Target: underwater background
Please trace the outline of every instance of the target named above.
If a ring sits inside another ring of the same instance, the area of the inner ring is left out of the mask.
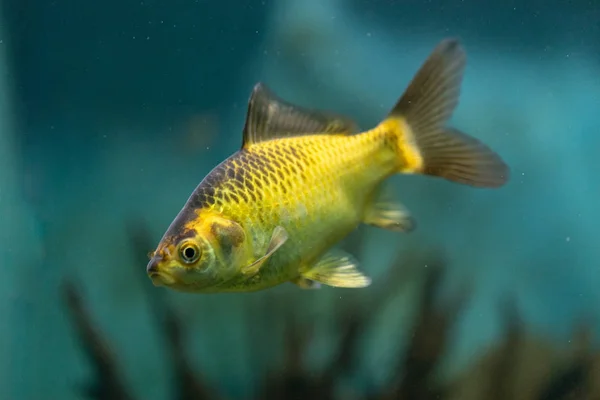
[[[0,400],[75,399],[532,399],[600,399],[600,249],[597,245],[600,191],[598,180],[600,136],[600,3],[595,1],[367,0],[196,0],[160,1],[2,0],[0,20],[0,383]],[[511,167],[511,181],[500,190],[479,190],[421,176],[393,176],[391,185],[418,222],[417,231],[403,235],[363,226],[344,242],[374,281],[370,288],[303,291],[290,284],[250,294],[189,295],[154,287],[146,275],[147,257],[197,184],[219,162],[239,148],[248,98],[255,83],[261,80],[289,102],[350,115],[364,129],[372,127],[388,112],[435,45],[445,37],[460,37],[469,57],[460,102],[451,124],[481,139],[500,154]]]

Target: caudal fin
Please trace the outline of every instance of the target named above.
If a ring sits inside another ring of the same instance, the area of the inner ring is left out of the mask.
[[[500,187],[508,181],[509,169],[500,156],[480,141],[457,130],[445,126],[458,103],[463,74],[466,61],[466,55],[457,39],[445,39],[437,46],[417,73],[403,95],[380,126],[393,132],[397,138],[399,156],[401,160],[399,173],[417,173],[440,177],[455,182],[476,187]]]

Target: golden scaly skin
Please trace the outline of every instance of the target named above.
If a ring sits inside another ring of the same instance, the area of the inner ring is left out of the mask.
[[[350,136],[324,134],[276,140],[253,145],[246,151],[264,161],[264,165],[240,162],[236,167],[235,161],[227,163],[225,168],[240,168],[247,171],[247,180],[252,183],[233,191],[237,196],[250,198],[248,202],[217,201],[213,209],[228,218],[239,222],[255,241],[253,257],[261,257],[275,227],[281,225],[287,232],[290,238],[269,260],[253,280],[236,282],[230,287],[224,286],[220,290],[259,290],[297,278],[299,269],[303,267],[310,267],[325,252],[354,229],[362,220],[366,205],[374,190],[383,179],[394,172],[397,158],[389,141],[381,140],[385,133],[381,130],[374,130],[360,135]]]
[[[330,249],[362,222],[397,232],[410,231],[409,216],[399,202],[381,199],[380,188],[388,176],[398,173],[430,175],[475,187],[494,188],[504,185],[508,178],[508,168],[497,154],[476,139],[445,125],[457,104],[466,55],[456,40],[444,40],[437,46],[386,118],[372,130],[355,135],[352,122],[341,117],[305,110],[270,95],[264,86],[257,85],[250,99],[242,149],[214,168],[194,191],[161,240],[147,267],[147,271],[155,285],[164,285],[176,290],[201,293],[246,292],[264,289],[289,281],[307,289],[321,283],[333,286],[358,288],[370,285],[370,279],[357,269],[358,262],[345,253],[334,253]]]

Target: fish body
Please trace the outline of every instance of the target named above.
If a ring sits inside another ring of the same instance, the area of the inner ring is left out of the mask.
[[[282,250],[274,253],[252,281],[234,280],[219,290],[257,290],[298,278],[300,265],[310,266],[328,249],[357,227],[363,219],[366,205],[384,177],[392,173],[396,157],[391,148],[387,154],[381,147],[386,145],[379,136],[386,133],[380,130],[369,134],[352,136],[323,134],[274,140],[250,146],[237,152],[214,169],[201,183],[184,208],[196,210],[196,214],[183,228],[198,231],[210,228],[204,223],[212,217],[236,221],[247,235],[252,252],[251,258],[257,259],[264,254],[275,228],[280,225],[287,232],[288,242]],[[180,231],[182,227],[176,225],[174,232]]]
[[[479,141],[445,125],[457,103],[465,60],[465,53],[455,39],[441,42],[421,68],[403,95],[385,119],[373,129],[358,133],[352,120],[335,114],[302,108],[280,99],[263,84],[256,85],[250,98],[241,149],[213,169],[196,188],[161,240],[147,267],[148,274],[156,285],[162,285],[181,291],[204,293],[258,291],[289,281],[303,288],[316,288],[323,284],[331,286],[357,288],[369,286],[371,279],[357,268],[359,264],[350,254],[335,249],[335,245],[362,223],[398,232],[411,232],[415,221],[398,200],[389,197],[384,186],[387,178],[395,174],[425,174],[476,187],[500,187],[508,180],[508,168],[499,156]]]

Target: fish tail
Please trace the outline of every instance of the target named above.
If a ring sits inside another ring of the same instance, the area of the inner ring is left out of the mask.
[[[509,168],[497,154],[480,141],[456,129],[445,126],[458,103],[466,55],[457,39],[445,39],[437,46],[419,70],[402,96],[388,115],[380,124],[377,129],[386,133],[386,140],[391,141],[398,157],[396,173],[409,174],[422,174],[444,178],[450,181],[476,187],[500,187],[508,181]]]

